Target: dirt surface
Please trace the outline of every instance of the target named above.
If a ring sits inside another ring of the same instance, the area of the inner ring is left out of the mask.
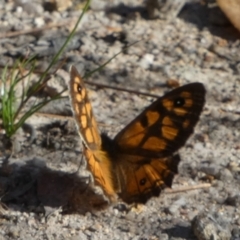
[[[240,33],[234,29],[214,3],[206,4],[202,1],[187,1],[181,10],[174,8],[155,8],[151,15],[142,1],[125,0],[108,3],[101,1],[92,3],[91,8],[86,14],[75,36],[63,56],[65,63],[50,80],[48,88],[60,92],[69,81],[69,68],[73,63],[82,75],[104,63],[115,54],[124,49],[123,53],[110,62],[104,69],[92,75],[89,81],[161,96],[171,90],[169,79],[180,85],[192,82],[200,82],[204,84],[207,91],[205,107],[194,133],[180,151],[181,159],[179,173],[174,180],[172,190],[167,189],[157,198],[152,198],[144,205],[127,205],[121,202],[109,205],[99,189],[93,186],[91,177],[85,169],[86,164],[82,156],[80,140],[71,115],[71,109],[67,92],[66,98],[52,103],[30,118],[10,141],[1,132],[0,187],[1,194],[0,221],[0,239],[159,239],[164,240],[175,239],[240,239],[240,54]],[[0,72],[6,64],[12,64],[18,57],[26,57],[28,53],[37,54],[36,64],[39,71],[45,68],[68,35],[81,11],[78,3],[73,1],[73,7],[61,12],[55,11],[49,12],[44,9],[41,1],[8,1],[0,3],[0,39]],[[101,130],[113,136],[147,106],[153,101],[152,97],[99,87],[89,84],[88,88],[95,115]],[[123,48],[136,41],[140,41],[127,49]],[[36,96],[31,102],[39,101],[40,96]],[[62,26],[52,27],[57,24]]]

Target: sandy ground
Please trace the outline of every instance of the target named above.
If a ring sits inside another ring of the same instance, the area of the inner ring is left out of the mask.
[[[217,7],[207,6],[198,1],[189,1],[183,8],[177,17],[172,17],[171,12],[154,19],[149,19],[144,3],[130,1],[120,2],[114,1],[109,4],[107,9],[91,9],[85,16],[73,40],[64,54],[66,63],[50,80],[49,85],[58,91],[65,87],[69,80],[69,65],[74,64],[82,75],[94,69],[133,42],[141,40],[126,50],[112,61],[102,70],[91,76],[88,80],[93,82],[161,96],[170,90],[169,79],[180,85],[192,82],[200,82],[204,84],[207,91],[205,106],[194,133],[179,152],[182,159],[171,190],[167,189],[157,198],[152,198],[144,205],[127,205],[121,202],[109,205],[99,189],[94,187],[86,169],[86,164],[82,156],[80,140],[72,118],[68,94],[60,101],[53,102],[29,119],[26,126],[18,131],[10,143],[1,133],[1,158],[0,181],[1,198],[0,221],[0,239],[179,239],[240,239],[240,64],[240,34],[231,26]],[[8,33],[12,30],[19,31],[36,28],[38,23],[68,21],[63,27],[46,29],[37,34],[18,34],[17,36],[0,38],[1,66],[13,62],[18,57],[26,54],[27,48],[38,55],[37,66],[40,70],[45,67],[64,40],[81,10],[74,8],[61,13],[43,11],[38,2],[30,13],[23,7],[22,13],[12,2],[3,3],[0,9],[3,17],[0,23],[1,33]],[[113,136],[147,106],[152,102],[152,97],[99,87],[89,84],[89,93],[97,121],[101,130]],[[40,95],[33,99],[39,101]]]

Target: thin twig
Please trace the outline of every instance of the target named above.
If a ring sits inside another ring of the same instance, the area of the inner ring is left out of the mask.
[[[29,34],[43,31],[49,29],[51,29],[55,27],[59,27],[69,24],[70,21],[71,20],[72,21],[72,19],[68,20],[69,21],[65,21],[60,23],[49,24],[44,26],[44,27],[28,29],[27,30],[23,30],[12,32],[8,32],[1,34],[0,35],[0,39],[3,38],[7,38],[16,37],[16,36]]]
[[[157,95],[148,93],[140,92],[135,90],[131,90],[124,88],[112,86],[107,85],[103,84],[101,84],[85,80],[84,82],[87,84],[95,86],[101,88],[106,88],[115,90],[120,91],[131,93],[134,93],[135,94],[147,96],[156,98],[160,97]]]
[[[203,184],[200,184],[192,186],[187,186],[176,189],[166,189],[165,193],[170,194],[176,193],[189,191],[194,190],[203,189],[211,187],[211,184],[207,183]]]

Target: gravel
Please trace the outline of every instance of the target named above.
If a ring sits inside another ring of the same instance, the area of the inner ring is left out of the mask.
[[[69,80],[69,68],[73,63],[82,75],[98,67],[120,51],[125,50],[114,59],[102,70],[91,76],[88,80],[96,83],[114,87],[119,87],[161,96],[169,90],[168,81],[173,79],[180,85],[192,82],[202,82],[207,90],[206,105],[194,133],[180,151],[181,159],[179,174],[174,178],[173,191],[165,191],[157,198],[150,199],[145,205],[129,206],[120,202],[109,206],[100,189],[94,187],[81,154],[81,146],[73,122],[68,98],[50,104],[41,111],[30,118],[27,122],[35,131],[20,130],[13,139],[14,147],[10,149],[8,140],[1,133],[0,158],[0,190],[2,195],[0,206],[0,239],[159,239],[163,240],[204,239],[240,239],[240,78],[240,33],[234,29],[217,7],[213,8],[197,0],[188,0],[180,9],[178,0],[172,6],[170,1],[158,1],[158,5],[151,10],[151,1],[125,0],[121,1],[113,0],[109,1],[93,1],[74,37],[61,58],[61,67],[49,82],[49,89],[59,92]],[[16,59],[36,55],[36,67],[40,71],[46,68],[67,37],[81,11],[82,4],[77,1],[65,1],[67,6],[57,5],[55,11],[49,12],[41,0],[34,1],[1,1],[0,6],[0,73],[6,65],[13,65]],[[151,97],[99,87],[87,85],[95,114],[101,130],[113,136],[152,101]],[[203,183],[209,183],[211,187],[180,191],[182,187],[190,187]],[[127,44],[137,43],[126,49]],[[62,116],[52,116],[48,113],[58,114]],[[18,92],[23,87],[19,83]],[[30,79],[36,79],[36,73]]]

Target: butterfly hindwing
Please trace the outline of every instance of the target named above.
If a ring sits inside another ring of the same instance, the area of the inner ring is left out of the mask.
[[[178,171],[178,165],[180,161],[180,158],[178,154],[167,158],[157,159],[153,159],[143,158],[136,156],[125,156],[125,160],[129,158],[131,159],[126,164],[128,167],[121,169],[123,176],[121,179],[124,179],[124,182],[120,180],[121,190],[119,195],[124,202],[131,203],[144,203],[153,196],[159,196],[161,190],[166,187],[171,187],[174,176]]]
[[[114,177],[112,169],[112,164],[108,156],[105,152],[101,151],[94,152],[89,149],[85,147],[84,148],[84,154],[87,161],[87,168],[92,174],[93,175],[95,184],[101,187],[104,192],[109,198],[112,202],[116,200],[116,194]]]
[[[137,154],[138,155],[151,157],[155,158],[168,156],[173,153],[186,143],[186,141],[191,134],[198,120],[204,104],[205,88],[201,83],[191,83],[178,88],[161,97],[149,106],[136,118],[121,131],[117,135],[114,140],[118,144],[120,151],[133,155]]]

